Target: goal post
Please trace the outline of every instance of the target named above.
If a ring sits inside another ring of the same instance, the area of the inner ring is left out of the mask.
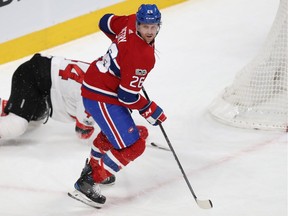
[[[279,7],[276,16],[264,45],[256,57],[242,69],[238,72],[232,84],[224,89],[222,93],[215,99],[209,107],[209,111],[212,116],[223,123],[237,127],[258,129],[287,131],[288,119],[288,95],[287,90],[288,86],[287,77],[288,52],[287,47],[288,40],[287,38],[288,30],[287,28],[288,0],[280,0]]]

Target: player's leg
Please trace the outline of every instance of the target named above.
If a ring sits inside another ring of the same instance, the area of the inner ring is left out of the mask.
[[[10,138],[22,135],[26,130],[28,126],[28,121],[25,119],[12,113],[8,114],[4,112],[4,108],[6,107],[7,102],[8,101],[1,98],[0,99],[0,138],[4,139],[9,138]]]
[[[102,166],[100,166],[102,158],[103,158],[107,151],[111,150],[113,147],[106,137],[103,133],[102,130],[93,141],[93,145],[91,147],[91,154],[89,163],[93,168],[93,170],[99,170],[99,172],[98,174],[102,176],[100,180],[98,181],[102,184],[107,185],[111,185],[115,183],[116,179],[114,175],[103,169],[102,170]]]
[[[134,122],[128,109],[124,107],[99,102],[91,100],[84,99],[84,105],[87,112],[91,114],[96,122],[102,130],[93,143],[93,146],[91,150],[91,157],[89,163],[88,162],[83,170],[90,170],[80,177],[75,184],[76,191],[69,196],[91,205],[91,201],[96,205],[103,205],[106,199],[104,196],[104,199],[99,188],[99,184],[108,177],[112,176],[122,168],[138,157],[144,152],[145,146],[145,140],[140,137],[138,129]],[[96,187],[97,189],[94,194],[93,192]],[[88,197],[90,201],[86,201]]]
[[[98,137],[103,137],[94,142],[91,152],[91,158],[98,162],[99,166],[95,165],[93,171],[93,176],[97,182],[101,182],[102,178],[108,177],[115,173],[142,154],[145,148],[145,140],[140,138],[139,131],[132,118],[128,109],[122,106],[113,105],[89,100],[84,100],[84,104],[86,109],[93,117],[96,123],[98,124],[102,131]],[[104,147],[104,150],[100,149]]]
[[[3,117],[0,117],[0,138],[2,138],[3,139],[16,137],[22,135],[26,130],[28,126],[28,121],[25,119],[19,116],[12,113],[9,113],[9,114]]]
[[[113,150],[113,146],[107,138],[105,134],[101,131],[94,140],[91,149],[91,153],[90,164],[95,168],[92,170],[99,170],[99,173],[95,173],[95,179],[99,178],[98,179],[97,181],[101,182],[102,185],[110,185],[115,183],[116,179],[115,175],[111,173],[116,173],[113,171],[109,172],[109,166],[105,169],[104,170],[105,163],[109,164],[113,167],[113,163],[106,154],[107,151],[108,153],[111,149],[116,155],[117,153],[118,152]],[[141,139],[145,140],[148,136],[148,129],[144,126],[138,125],[136,126],[139,131],[139,135]]]
[[[139,139],[129,146],[122,149],[116,149],[113,147],[111,147],[109,151],[102,151],[101,146],[103,146],[103,141],[100,145],[97,141],[93,143],[93,146],[91,150],[90,164],[92,168],[92,172],[93,178],[96,182],[101,182],[109,177],[113,176],[132,161],[133,161],[143,153],[145,149],[145,140],[139,137]],[[111,145],[111,143],[106,137],[105,142],[105,146]],[[98,134],[102,135],[103,133]],[[100,146],[99,148],[96,147]]]

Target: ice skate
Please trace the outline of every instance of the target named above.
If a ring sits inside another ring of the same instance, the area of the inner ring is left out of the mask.
[[[80,177],[74,185],[75,189],[75,191],[71,193],[68,193],[69,196],[73,198],[90,206],[97,208],[101,208],[104,204],[106,200],[106,197],[101,194],[101,190],[99,184],[98,184],[93,180],[92,175],[92,171],[91,167],[88,162],[86,160],[86,164],[82,172]]]

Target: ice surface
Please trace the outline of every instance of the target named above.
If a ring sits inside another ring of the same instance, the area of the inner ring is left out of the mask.
[[[158,58],[155,68],[144,84],[151,99],[155,100],[164,110],[168,118],[163,125],[194,190],[200,200],[212,199],[214,209],[208,210],[200,209],[195,202],[187,186],[171,152],[156,149],[148,144],[153,141],[167,147],[165,140],[159,128],[151,126],[135,112],[133,114],[138,124],[146,125],[150,132],[146,152],[138,159],[117,174],[117,184],[109,188],[103,188],[102,192],[107,198],[107,204],[99,211],[67,197],[67,192],[73,190],[73,185],[80,173],[89,154],[90,147],[87,143],[79,141],[74,133],[74,125],[57,122],[50,119],[46,125],[35,127],[19,138],[10,140],[0,140],[0,216],[85,216],[89,215],[114,216],[196,215],[201,216],[287,216],[287,134],[283,133],[240,129],[223,125],[213,120],[207,112],[207,107],[222,89],[233,81],[235,74],[256,55],[264,41],[275,17],[279,1],[273,0],[190,0],[185,3],[162,10],[163,18],[163,25],[157,39],[157,48]],[[43,51],[44,54],[58,55],[80,60],[91,61],[105,53],[110,41],[101,33],[96,33],[55,48]],[[9,97],[11,75],[18,65],[27,60],[31,56],[0,66],[0,87],[1,97]]]

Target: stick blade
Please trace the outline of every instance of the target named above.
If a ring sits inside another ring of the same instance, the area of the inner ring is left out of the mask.
[[[199,207],[203,209],[209,209],[213,208],[213,205],[211,200],[199,200],[197,199],[196,201]]]
[[[152,144],[150,145],[159,149],[161,149],[167,151],[172,151],[170,149],[159,145],[153,142],[149,143]]]

